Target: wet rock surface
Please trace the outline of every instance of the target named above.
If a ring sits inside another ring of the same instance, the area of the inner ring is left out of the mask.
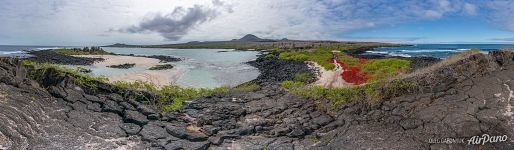
[[[92,58],[78,57],[70,56],[54,52],[50,50],[43,50],[39,51],[34,51],[27,53],[34,56],[35,57],[29,57],[25,59],[32,61],[42,63],[47,62],[54,63],[68,65],[91,65],[96,62],[98,61],[102,61],[105,59],[101,58]]]
[[[142,55],[126,54],[116,54],[114,55],[127,56],[141,57],[152,58],[160,60],[160,63],[164,63],[173,62],[181,61],[183,59],[171,56],[163,55]]]
[[[160,61],[160,63],[164,63],[173,62],[181,61],[181,59],[176,57],[169,56],[159,55],[154,55],[150,56],[141,56],[143,57],[152,58],[159,59]]]
[[[26,77],[26,71],[16,59],[0,58],[0,120],[0,145],[9,149],[183,149],[427,149],[479,149],[478,145],[456,144],[431,144],[427,140],[450,137],[459,138],[485,134],[514,136],[512,112],[514,81],[514,53],[506,52],[498,52],[489,55],[479,54],[407,77],[405,80],[419,83],[419,91],[391,97],[378,102],[366,103],[357,102],[346,104],[330,111],[323,110],[318,102],[299,96],[293,95],[282,89],[277,83],[290,79],[298,71],[308,71],[308,67],[303,63],[278,60],[259,59],[252,63],[261,70],[262,74],[256,81],[262,86],[261,90],[248,92],[238,92],[215,94],[188,102],[176,112],[169,112],[162,115],[151,107],[129,99],[125,95],[87,90],[74,84],[72,79],[65,78],[59,81],[43,83],[36,83]],[[514,149],[513,143],[510,139],[506,142],[487,144],[481,147],[488,149]]]

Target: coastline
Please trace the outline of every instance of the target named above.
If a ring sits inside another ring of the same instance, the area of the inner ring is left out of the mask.
[[[127,63],[134,63],[136,68],[143,68],[146,70],[139,72],[133,73],[131,72],[125,73],[122,75],[117,75],[107,76],[110,83],[118,81],[124,81],[128,82],[139,81],[143,81],[151,83],[159,87],[174,84],[183,73],[184,72],[176,68],[165,70],[149,70],[147,69],[156,65],[160,65],[161,60],[155,58],[141,57],[132,56],[110,55],[74,55],[75,57],[88,58],[99,58],[104,60],[96,62],[90,66],[98,68],[103,68],[112,65],[117,65]]]

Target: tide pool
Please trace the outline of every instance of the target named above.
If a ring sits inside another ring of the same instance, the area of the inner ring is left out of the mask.
[[[176,82],[174,83],[182,86],[202,88],[211,88],[223,86],[228,86],[232,87],[254,79],[259,75],[258,69],[245,63],[257,58],[258,52],[252,51],[238,51],[231,49],[176,49],[154,48],[125,48],[103,47],[105,51],[121,54],[125,54],[144,55],[148,56],[153,55],[167,55],[182,58],[182,61],[168,63],[174,65],[174,69],[180,70],[180,74]],[[129,73],[136,73],[144,71],[146,69],[135,67],[130,69],[100,68],[91,67],[94,75],[112,76],[121,75]]]

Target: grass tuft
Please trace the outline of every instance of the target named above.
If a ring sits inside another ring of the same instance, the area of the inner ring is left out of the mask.
[[[230,91],[235,92],[247,92],[256,91],[260,89],[261,88],[256,82],[250,81],[252,82],[247,82],[239,85],[231,89],[230,90]]]
[[[212,89],[202,88],[192,88],[182,87],[174,85],[167,85],[159,88],[151,83],[147,82],[140,81],[130,82],[118,81],[113,83],[113,85],[118,87],[123,88],[148,91],[156,94],[157,98],[156,105],[160,108],[161,112],[174,111],[182,107],[182,106],[185,101],[195,99],[215,93],[228,92],[230,88],[224,87],[216,88]]]
[[[305,83],[301,82],[293,81],[282,81],[281,86],[289,91],[294,94],[303,96],[317,100],[327,100],[331,103],[334,108],[340,105],[345,103],[358,101],[364,102],[381,100],[386,97],[394,96],[409,92],[417,86],[411,83],[406,83],[397,79],[392,81],[384,82],[374,82],[368,83],[364,85],[340,88],[326,88],[319,86],[310,86]]]
[[[91,76],[83,73],[91,70],[86,70],[83,68],[74,68],[76,69],[67,68],[63,66],[57,64],[47,63],[39,63],[31,61],[25,60],[24,59],[23,64],[23,65],[29,68],[29,78],[30,78],[37,81],[41,81],[45,80],[43,75],[45,75],[47,71],[51,70],[55,70],[57,74],[57,77],[63,77],[67,75],[72,77],[75,78],[75,82],[79,85],[94,89],[96,89],[96,85],[101,82],[107,82],[108,80],[107,78],[102,76],[98,77]]]
[[[88,48],[90,47],[85,47],[81,49],[80,48],[76,48],[68,49],[67,48],[57,49],[51,50],[51,51],[62,54],[67,55],[111,55],[114,53],[110,53],[105,51],[100,47],[94,47]]]

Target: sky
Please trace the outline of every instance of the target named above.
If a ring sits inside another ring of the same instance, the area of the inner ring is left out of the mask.
[[[150,0],[8,0],[0,0],[0,45],[48,45],[73,46],[106,45],[116,43],[139,44],[163,44],[196,41],[228,40],[242,37],[247,34],[253,34],[262,38],[281,39],[360,41],[403,43],[514,43],[514,0]]]

